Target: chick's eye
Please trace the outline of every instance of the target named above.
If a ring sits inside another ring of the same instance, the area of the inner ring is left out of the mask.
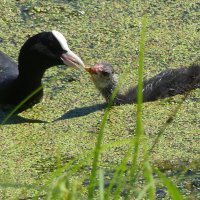
[[[109,73],[105,71],[102,71],[102,75],[107,76],[109,75]]]

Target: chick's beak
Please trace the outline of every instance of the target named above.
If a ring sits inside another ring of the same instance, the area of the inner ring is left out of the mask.
[[[92,75],[93,74],[97,74],[96,68],[92,67],[85,67],[85,70],[91,74]]]
[[[83,62],[80,57],[75,54],[75,53],[70,50],[68,51],[67,52],[62,54],[61,56],[61,60],[62,59],[64,64],[70,67],[72,67],[78,70],[81,70],[85,68],[85,66]]]

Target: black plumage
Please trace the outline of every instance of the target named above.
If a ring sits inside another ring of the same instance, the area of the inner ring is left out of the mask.
[[[186,68],[171,69],[164,71],[153,77],[147,80],[144,80],[143,85],[143,102],[155,101],[156,100],[177,95],[178,94],[183,94],[188,91],[200,88],[200,64],[192,64],[190,67]],[[86,69],[91,74],[93,82],[97,88],[101,93],[107,102],[108,102],[111,96],[113,91],[117,85],[117,80],[111,65],[107,63],[101,63]],[[114,100],[115,105],[136,103],[137,99],[137,86],[129,88],[124,94],[119,91]]]
[[[40,87],[42,88],[27,101],[24,108],[29,107],[39,102],[43,95],[42,82],[42,78],[44,74],[47,69],[53,66],[60,65],[67,65],[70,67],[76,67],[80,64],[83,68],[84,65],[81,59],[68,48],[67,42],[62,34],[57,31],[53,31],[51,32],[42,32],[31,37],[25,42],[20,51],[18,59],[18,64],[2,52],[0,52],[0,104],[6,104],[17,105],[29,95]]]

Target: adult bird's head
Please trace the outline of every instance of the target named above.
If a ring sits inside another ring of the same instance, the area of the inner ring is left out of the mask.
[[[36,71],[41,70],[43,71],[52,66],[59,65],[63,65],[63,64],[73,68],[80,69],[85,67],[83,62],[80,57],[79,57],[73,52],[69,49],[67,42],[65,38],[60,32],[56,31],[53,31],[49,32],[42,32],[33,36],[33,37],[29,38],[21,48],[18,61],[19,61],[19,71]]]

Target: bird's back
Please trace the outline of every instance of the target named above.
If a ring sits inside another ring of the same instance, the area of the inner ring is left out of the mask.
[[[0,50],[0,92],[4,90],[5,90],[6,87],[17,78],[18,74],[18,66],[16,62],[15,62],[9,57],[2,52]]]
[[[183,94],[188,91],[198,88],[200,88],[200,65],[196,64],[194,64],[187,68],[170,69],[165,71],[164,71],[157,75],[151,78],[144,81],[143,90],[143,101],[146,102],[153,101],[164,98],[174,96],[178,94]],[[137,86],[130,88],[126,93],[122,95],[118,95],[117,102],[117,104],[124,104],[135,103],[137,98]]]
[[[183,94],[183,93],[200,87],[199,83],[200,81],[200,66],[198,65],[193,65],[188,68],[185,68],[173,69],[162,72],[154,77],[148,80],[144,81],[144,89],[143,91],[144,101],[151,101],[177,95],[178,94]]]

